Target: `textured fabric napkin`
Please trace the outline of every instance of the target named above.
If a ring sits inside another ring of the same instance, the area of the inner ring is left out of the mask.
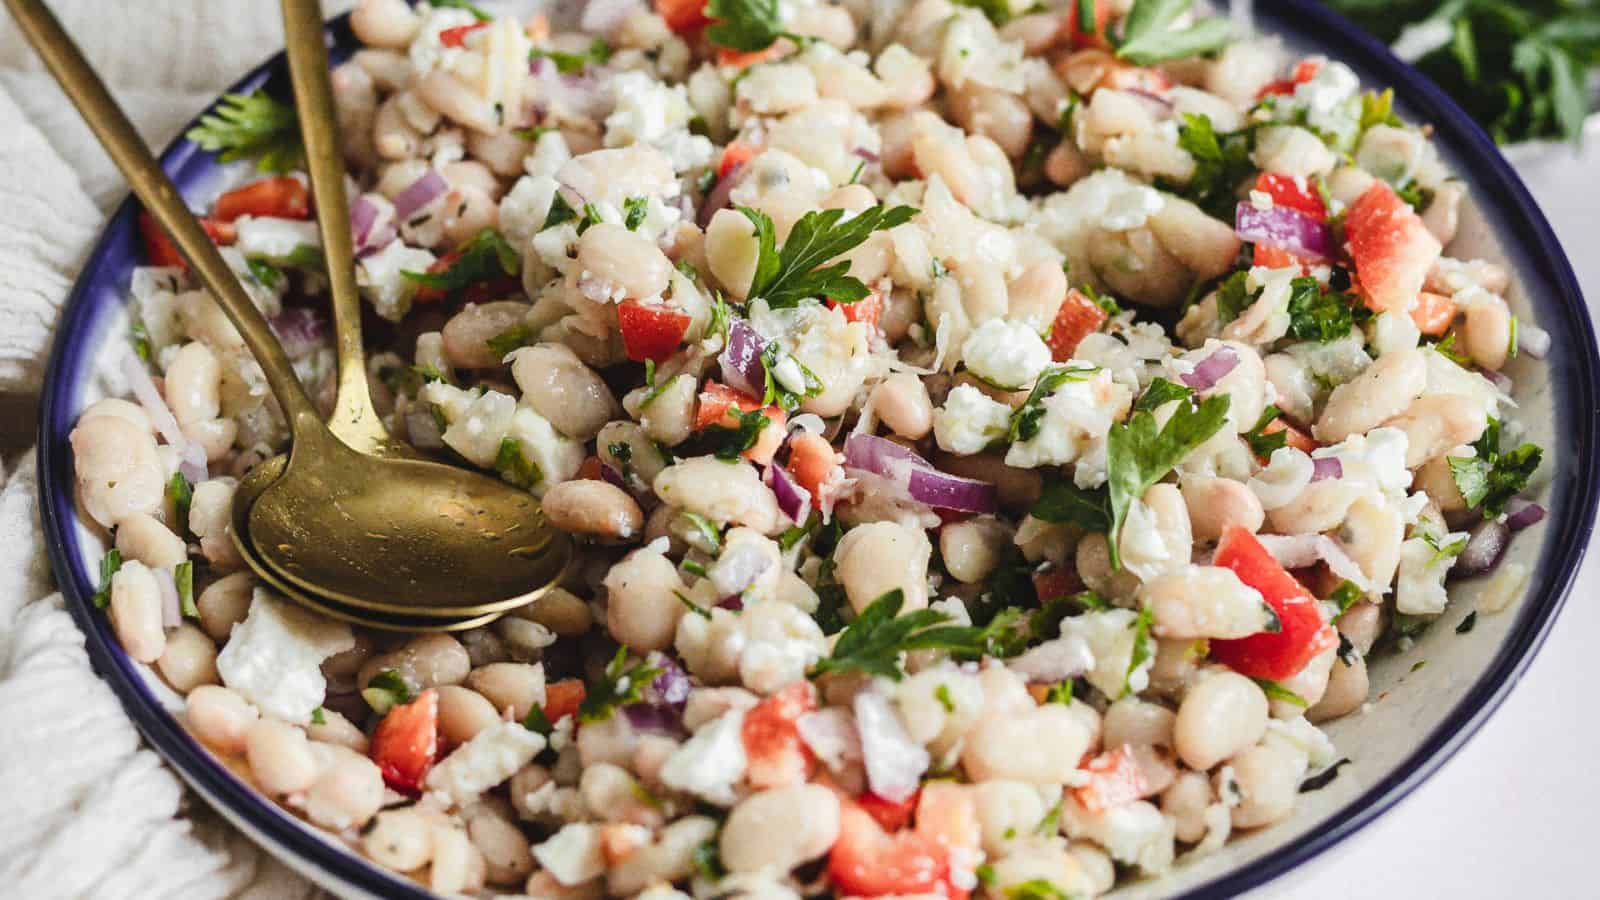
[[[91,670],[80,634],[54,590],[39,530],[33,453],[21,453],[0,489],[0,735],[0,895],[43,900],[58,898],[303,898],[315,894],[313,887],[256,848],[186,791],[181,782],[141,740],[110,689]],[[10,452],[25,448],[36,426],[29,401],[38,391],[55,317],[102,222],[128,188],[9,20],[0,25],[0,396],[0,445]],[[153,147],[162,147],[205,105],[282,41],[278,5],[268,0],[142,0],[133,4],[97,0],[53,0],[52,6]],[[326,1],[330,16],[350,3]]]

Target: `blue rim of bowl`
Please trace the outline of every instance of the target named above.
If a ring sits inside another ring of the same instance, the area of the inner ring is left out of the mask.
[[[144,737],[202,794],[248,823],[258,836],[351,888],[381,896],[433,900],[436,895],[308,832],[306,826],[236,778],[161,707],[90,601],[95,589],[86,570],[76,528],[75,493],[67,437],[73,423],[72,404],[87,366],[88,343],[75,339],[93,324],[98,309],[90,300],[90,286],[129,266],[138,204],[131,196],[111,216],[64,308],[50,358],[40,410],[39,462],[40,506],[51,561],[96,669],[108,680]],[[1545,536],[1547,552],[1526,592],[1529,598],[1496,655],[1452,711],[1395,770],[1305,834],[1256,861],[1191,888],[1178,896],[1189,898],[1227,897],[1257,888],[1318,855],[1385,813],[1433,774],[1471,738],[1515,686],[1543,642],[1576,577],[1594,523],[1600,491],[1600,419],[1588,415],[1568,429],[1572,450],[1562,455],[1562,466],[1574,469],[1562,502],[1570,508],[1559,533]],[[1395,90],[1417,119],[1429,122],[1474,163],[1475,196],[1488,195],[1504,218],[1497,221],[1497,233],[1523,235],[1515,244],[1526,251],[1518,274],[1527,279],[1529,268],[1556,289],[1547,306],[1563,320],[1544,323],[1570,355],[1574,371],[1566,373],[1565,389],[1577,395],[1558,407],[1581,410],[1597,409],[1595,392],[1600,383],[1600,354],[1577,280],[1551,228],[1516,174],[1481,128],[1431,81],[1393,56],[1388,48],[1315,0],[1280,0],[1256,7],[1261,20],[1284,24],[1293,18],[1291,33],[1315,34],[1317,43]],[[229,92],[248,92],[270,82],[282,88],[284,59],[280,52],[244,76]],[[180,136],[160,157],[168,172],[182,170],[202,150]],[[336,58],[353,46],[346,16],[331,21],[328,30]]]

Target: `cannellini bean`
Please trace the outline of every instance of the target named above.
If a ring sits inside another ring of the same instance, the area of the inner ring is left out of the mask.
[[[624,475],[630,484],[650,485],[667,464],[665,457],[653,444],[649,436],[641,426],[631,421],[617,420],[608,423],[601,428],[595,439],[597,455],[601,461]]]
[[[156,518],[144,513],[134,513],[124,518],[116,530],[116,546],[125,559],[134,559],[154,569],[171,569],[187,559],[187,548],[182,539]]]
[[[1265,731],[1268,717],[1268,701],[1259,687],[1245,676],[1220,669],[1205,676],[1191,687],[1180,704],[1174,726],[1175,749],[1185,764],[1193,769],[1204,771],[1256,743]]]
[[[196,600],[202,629],[215,641],[225,641],[230,635],[233,625],[244,620],[248,613],[254,590],[254,578],[249,572],[239,572],[225,576],[204,589]]]
[[[1384,614],[1381,606],[1370,601],[1360,601],[1340,616],[1336,624],[1340,633],[1350,640],[1353,646],[1363,655],[1368,654],[1384,629]]]
[[[431,108],[458,124],[483,133],[492,133],[502,126],[501,116],[492,103],[477,94],[463,81],[446,68],[435,68],[420,76],[415,83],[416,96]]]
[[[453,825],[433,827],[434,852],[429,872],[428,885],[435,893],[449,895],[476,894],[484,885],[486,873],[485,861],[481,853],[472,843],[465,830]]]
[[[605,481],[582,479],[560,483],[550,488],[542,500],[542,508],[552,525],[568,532],[613,540],[624,540],[638,535],[643,525],[643,514],[635,500],[621,489]]]
[[[611,568],[603,582],[608,597],[607,626],[615,639],[639,653],[655,650],[664,650],[671,646],[677,625],[686,609],[674,593],[686,590],[675,565],[659,553],[642,549],[629,554]]]
[[[166,480],[154,438],[149,429],[117,416],[99,415],[79,422],[70,435],[79,497],[85,511],[98,523],[109,528],[135,513],[153,514],[160,509]]]
[[[366,734],[358,727],[342,714],[335,710],[324,708],[322,712],[322,721],[309,724],[306,729],[308,738],[314,742],[332,744],[346,747],[364,756],[369,750],[370,742]]]
[[[497,662],[476,669],[467,676],[466,684],[487,699],[497,711],[504,712],[508,710],[511,718],[520,721],[527,716],[532,706],[545,703],[545,677],[542,665],[508,662]]]
[[[1372,584],[1387,585],[1392,582],[1400,560],[1400,549],[1404,536],[1406,523],[1403,513],[1396,505],[1364,497],[1351,505],[1338,534],[1339,543],[1357,564]]]
[[[450,244],[459,245],[469,240],[484,229],[495,227],[498,223],[498,203],[492,195],[476,188],[467,187],[452,190],[445,200],[442,222],[444,239]]]
[[[603,223],[588,228],[579,240],[575,270],[579,272],[578,289],[585,296],[596,301],[651,298],[659,296],[667,289],[673,266],[652,241],[617,224]]]
[[[200,740],[221,753],[233,755],[244,753],[246,746],[246,736],[251,726],[260,717],[257,709],[242,697],[228,688],[212,685],[202,685],[193,689],[186,698],[185,720],[189,728]]]
[[[1199,669],[1198,660],[1203,658],[1195,641],[1186,639],[1165,639],[1157,637],[1155,658],[1149,673],[1151,692],[1156,696],[1176,698],[1180,696],[1198,675]]]
[[[871,402],[873,409],[879,417],[895,434],[915,440],[926,436],[932,427],[932,406],[927,389],[920,378],[908,372],[898,372],[891,375],[873,389]]]
[[[324,744],[317,747],[326,759],[314,781],[306,791],[305,808],[308,819],[324,828],[335,832],[363,826],[375,816],[384,802],[385,786],[379,767],[360,752],[335,744]]]
[[[1171,483],[1159,483],[1148,489],[1141,500],[1130,513],[1130,523],[1144,518],[1150,530],[1141,536],[1137,527],[1124,528],[1118,540],[1122,566],[1142,578],[1151,578],[1161,573],[1181,570],[1187,565],[1192,555],[1193,540],[1188,512],[1180,490]]]
[[[573,637],[586,633],[593,624],[593,615],[587,603],[567,590],[558,587],[552,589],[533,603],[514,611],[510,614],[539,624],[561,637]]]
[[[300,728],[278,720],[263,718],[252,724],[245,734],[245,748],[253,778],[265,793],[281,796],[306,790],[316,778],[319,766],[305,734]]]
[[[1172,747],[1176,716],[1174,712],[1159,704],[1141,700],[1136,697],[1124,697],[1110,705],[1105,712],[1102,725],[1103,732],[1102,739],[1105,746],[1116,747],[1124,744]]]
[[[969,133],[983,135],[991,139],[1013,160],[1020,159],[1027,148],[1032,134],[1033,116],[1026,103],[1016,95],[985,86],[977,81],[969,79],[950,93],[948,99],[950,116]]]
[[[1052,325],[1067,292],[1068,283],[1061,266],[1050,260],[1040,260],[1031,264],[1007,284],[1008,304],[1008,318],[1026,323],[1036,331],[1043,333]]]
[[[730,296],[742,299],[748,294],[759,256],[759,246],[752,223],[742,213],[732,209],[721,209],[713,215],[707,227],[705,241],[705,253],[711,274]]]
[[[1181,773],[1161,795],[1161,810],[1175,823],[1177,839],[1187,843],[1197,842],[1205,836],[1207,829],[1205,818],[1206,809],[1213,803],[1213,793],[1210,781],[1203,773],[1193,771]]]
[[[1338,718],[1358,710],[1366,701],[1370,689],[1368,672],[1364,656],[1355,654],[1351,663],[1346,663],[1342,658],[1335,661],[1323,697],[1304,713],[1311,722],[1318,723]]]
[[[1093,169],[1089,161],[1071,140],[1063,140],[1047,155],[1044,165],[1044,172],[1047,178],[1058,187],[1068,187],[1088,174]]]
[[[1459,489],[1449,465],[1448,457],[1444,452],[1434,456],[1418,468],[1413,476],[1412,489],[1426,493],[1447,519],[1462,513],[1467,509],[1466,502]]]
[[[372,128],[377,106],[377,92],[371,74],[358,63],[352,61],[337,66],[330,72],[330,82],[333,95],[342,150],[347,164],[360,169],[369,169],[377,166],[378,158],[372,143]]]
[[[1352,380],[1335,388],[1313,430],[1317,440],[1328,443],[1341,441],[1353,434],[1366,432],[1399,415],[1424,391],[1427,381],[1426,360],[1421,349],[1412,349],[1384,355]]]
[[[434,686],[461,684],[470,670],[470,659],[464,647],[452,636],[443,633],[424,635],[411,640],[399,649],[372,657],[361,667],[358,677],[358,686],[364,690],[375,676],[384,670],[393,670],[404,682],[413,694]]]
[[[1253,746],[1234,756],[1230,762],[1236,783],[1242,795],[1241,802],[1232,810],[1232,821],[1235,828],[1256,828],[1272,824],[1285,818],[1292,812],[1306,763],[1304,755],[1297,753],[1285,743],[1273,742]]]
[[[231,449],[238,435],[238,422],[232,419],[219,418],[191,422],[180,427],[186,438],[200,446],[208,462],[216,462],[226,456]]]
[[[1272,532],[1287,534],[1312,534],[1337,528],[1344,519],[1352,504],[1361,498],[1365,487],[1353,485],[1340,479],[1326,479],[1318,482],[1307,484],[1299,493],[1281,505],[1272,508],[1263,496],[1264,505],[1271,507],[1266,516]],[[1307,456],[1304,463],[1309,467],[1310,461]],[[1263,493],[1258,489],[1258,496]]]
[[[1465,396],[1454,394],[1430,394],[1418,397],[1401,415],[1384,424],[1402,430],[1407,435],[1406,468],[1416,469],[1428,462],[1443,456],[1455,447],[1476,441],[1487,425],[1481,404]]]
[[[467,742],[483,730],[501,722],[500,712],[495,705],[476,691],[456,685],[444,685],[436,688],[438,707],[438,723],[440,734],[452,743],[457,745]]]
[[[415,36],[420,26],[420,19],[404,0],[360,0],[351,13],[351,26],[356,35],[364,44],[387,49],[404,50]]]
[[[817,784],[802,784],[754,793],[732,809],[720,837],[720,855],[731,872],[752,872],[769,868],[780,873],[824,855],[838,837],[840,825],[840,803],[834,791]]]
[[[922,609],[928,605],[927,571],[932,549],[924,531],[894,522],[883,521],[859,525],[846,532],[833,553],[837,564],[835,576],[844,588],[853,608],[859,612],[888,591],[899,589],[902,593],[902,612]]]
[[[449,365],[456,368],[492,368],[501,365],[501,357],[489,348],[489,340],[523,323],[532,307],[520,301],[496,301],[482,304],[469,304],[447,322],[441,330],[443,353]]]
[[[1011,529],[993,516],[984,516],[951,523],[940,529],[939,535],[941,556],[947,571],[959,582],[973,584],[983,581],[998,565],[1011,542]]]
[[[237,480],[230,478],[214,478],[194,486],[191,500],[188,526],[191,533],[200,538],[202,554],[213,567],[225,571],[233,571],[243,567],[244,563],[232,539],[231,510],[233,497],[237,487]]]
[[[1078,542],[1075,554],[1075,564],[1079,575],[1090,589],[1110,598],[1121,599],[1133,597],[1140,584],[1139,578],[1125,567],[1115,570],[1111,568],[1108,542],[1103,535],[1089,534]]]
[[[1037,783],[1059,783],[1070,779],[1079,759],[1090,748],[1093,735],[1082,719],[1070,707],[1059,704],[1047,704],[1030,710],[988,714],[968,734],[960,759],[968,776],[976,781],[1003,779]]]
[[[137,561],[130,560],[125,562],[112,578],[109,606],[109,616],[119,642],[131,658],[143,663],[155,663],[165,651],[166,638],[163,627],[162,598],[155,577],[151,570]]]
[[[1029,834],[1048,812],[1038,787],[1032,784],[1017,781],[989,780],[975,784],[973,788],[983,849],[992,856],[999,856],[1018,838]]]
[[[217,684],[219,680],[216,666],[217,648],[209,636],[194,624],[184,623],[166,637],[165,647],[156,664],[159,671],[171,686],[184,695],[201,685]]]
[[[373,118],[371,143],[379,157],[386,160],[407,161],[416,156],[421,147],[422,135],[406,121],[401,101],[405,98],[405,94],[396,94],[381,102]],[[384,191],[391,199],[405,184],[396,184],[394,191]],[[394,166],[388,171],[399,171]],[[380,180],[380,190],[385,184]]]
[[[1459,222],[1459,212],[1466,193],[1465,186],[1459,181],[1453,179],[1445,182],[1435,189],[1433,200],[1422,214],[1423,223],[1430,233],[1443,245],[1448,246],[1456,235]]]
[[[196,341],[183,345],[165,372],[165,395],[171,411],[180,425],[217,418],[220,413],[220,390],[221,366],[216,356],[206,344]]]
[[[1283,688],[1313,706],[1321,700],[1325,693],[1329,682],[1331,669],[1336,658],[1336,650],[1331,648],[1312,658],[1296,673],[1278,682]],[[1301,716],[1307,707],[1288,699],[1273,699],[1268,702],[1271,718],[1289,720]]]
[[[1258,532],[1264,523],[1265,515],[1261,501],[1247,485],[1233,479],[1204,476],[1191,476],[1182,481],[1181,490],[1189,516],[1194,538],[1197,542],[1207,543],[1217,540],[1226,528],[1233,525],[1241,526],[1253,533]]]
[[[630,393],[626,399],[625,406],[638,420],[648,436],[670,447],[683,442],[691,434],[697,406],[698,381],[692,374],[677,375],[651,399],[648,406],[641,406],[651,389],[642,387]]]
[[[607,873],[607,883],[612,894],[625,897],[653,882],[671,882],[687,877],[693,870],[693,861],[696,848],[716,836],[718,829],[716,821],[706,816],[692,815],[678,820],[663,828],[654,843],[617,862]]]
[[[532,871],[534,865],[528,840],[517,826],[504,815],[489,811],[486,806],[468,817],[467,834],[483,857],[486,865],[486,881],[496,885],[509,885],[522,883]]]
[[[1149,220],[1149,227],[1163,248],[1203,281],[1219,276],[1233,267],[1241,242],[1231,227],[1210,216],[1188,200],[1166,195],[1163,207]]]
[[[108,416],[122,419],[136,426],[147,433],[153,433],[153,427],[149,415],[140,405],[126,400],[114,398],[104,398],[94,403],[84,410],[79,419],[81,423],[97,416]]]
[[[362,837],[362,847],[367,856],[386,868],[399,872],[409,872],[417,870],[428,863],[434,854],[432,824],[415,808],[403,807],[380,812],[373,818],[371,826]]]
[[[516,351],[512,356],[512,374],[523,394],[522,402],[531,407],[565,435],[582,440],[592,439],[606,423],[621,414],[621,409],[610,389],[595,371],[583,363],[569,347],[556,343],[542,343]]]
[[[654,493],[665,503],[683,508],[716,522],[744,525],[767,535],[777,534],[786,522],[770,489],[763,485],[755,468],[746,462],[728,463],[708,456],[688,459],[666,468],[653,482]]]

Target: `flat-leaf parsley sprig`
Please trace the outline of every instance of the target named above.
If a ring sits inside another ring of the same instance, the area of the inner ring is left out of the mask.
[[[185,133],[185,137],[208,151],[221,151],[220,160],[225,162],[254,157],[260,171],[278,173],[288,172],[302,165],[304,154],[294,108],[274,99],[260,89],[248,95],[233,93],[224,95],[214,111],[203,116],[198,124]]]
[[[919,212],[908,206],[886,207],[880,204],[841,222],[846,211],[841,209],[815,210],[805,213],[791,230],[780,251],[776,246],[775,229],[771,220],[764,212],[743,206],[736,207],[754,226],[758,240],[758,259],[749,295],[766,299],[770,309],[792,307],[807,297],[825,297],[840,303],[852,303],[867,297],[871,292],[861,281],[847,274],[850,267],[848,259],[825,264],[865,242],[872,233],[904,224]]]

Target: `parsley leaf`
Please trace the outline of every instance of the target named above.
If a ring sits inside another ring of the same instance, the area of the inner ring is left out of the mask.
[[[641,661],[628,667],[626,647],[619,647],[615,655],[605,669],[604,677],[600,683],[589,688],[578,710],[578,722],[585,724],[603,721],[611,717],[617,708],[629,704],[639,702],[643,691],[661,672],[661,668],[650,666]]]
[[[1206,399],[1198,407],[1181,403],[1165,426],[1158,430],[1154,414],[1147,411],[1134,413],[1126,422],[1113,425],[1107,437],[1107,481],[1111,519],[1107,540],[1113,569],[1121,568],[1117,544],[1120,530],[1130,508],[1147,490],[1175,467],[1187,454],[1213,436],[1227,421],[1230,398],[1223,393]]]
[[[1136,0],[1122,24],[1121,39],[1116,51],[1116,56],[1140,66],[1213,52],[1231,42],[1232,28],[1227,19],[1219,17],[1204,17],[1181,29],[1172,28],[1174,24],[1189,8],[1192,0]]]
[[[760,408],[743,413],[735,406],[730,406],[726,413],[737,420],[737,427],[709,426],[702,431],[702,442],[711,454],[724,461],[733,461],[757,443],[761,433],[771,422],[764,410]]]
[[[1232,274],[1219,285],[1216,291],[1217,301],[1217,318],[1219,325],[1224,325],[1238,318],[1241,313],[1252,304],[1260,293],[1252,293],[1248,290],[1246,281],[1249,274],[1243,270]]]
[[[1056,703],[1069,706],[1073,700],[1075,682],[1069,678],[1051,686],[1047,691],[1045,701],[1047,703]]]
[[[138,319],[133,319],[130,324],[129,331],[129,340],[137,356],[147,364],[153,362],[153,351],[152,342],[147,328],[143,321]]]
[[[545,219],[541,226],[541,231],[557,226],[571,220],[578,218],[579,214],[559,190],[553,196]]]
[[[1275,405],[1269,405],[1264,410],[1252,428],[1242,436],[1254,455],[1260,458],[1269,459],[1273,452],[1287,445],[1288,431],[1286,427],[1270,432],[1265,431],[1271,424],[1282,416],[1282,411]]]
[[[1284,701],[1303,709],[1309,706],[1309,701],[1275,681],[1257,678],[1254,680],[1269,700],[1279,700]]]
[[[407,280],[417,285],[452,294],[474,284],[520,275],[521,269],[520,256],[496,229],[488,226],[459,247],[454,260],[444,271],[420,273],[402,270],[401,275]]]
[[[363,699],[376,714],[382,716],[395,706],[409,703],[413,698],[411,690],[398,672],[392,669],[384,669],[373,677],[361,692]]]
[[[648,211],[648,198],[644,196],[627,197],[624,201],[624,227],[630,231],[636,231],[645,221]]]
[[[700,548],[714,556],[719,555],[721,548],[721,538],[720,531],[715,523],[703,516],[688,510],[682,510],[677,514],[693,528],[702,545]]]
[[[767,49],[781,37],[787,37],[799,44],[804,40],[784,29],[782,24],[778,0],[711,0],[705,6],[705,15],[715,22],[706,29],[706,36],[714,43],[727,48],[743,52],[753,52]]]
[[[288,172],[302,165],[304,154],[300,139],[295,109],[274,99],[260,89],[248,95],[230,93],[223,96],[216,109],[202,117],[199,123],[184,135],[207,151],[221,151],[220,159],[223,163],[255,156],[259,171],[279,173]]]
[[[1071,478],[1052,478],[1045,482],[1039,499],[1030,510],[1030,515],[1041,520],[1056,524],[1071,523],[1091,532],[1106,533],[1112,527],[1108,493],[1104,488],[1086,489],[1078,488]]]
[[[1134,693],[1131,682],[1134,675],[1140,667],[1153,658],[1155,650],[1150,632],[1153,621],[1153,608],[1147,605],[1141,607],[1134,622],[1130,625],[1135,634],[1128,667],[1125,674],[1123,696]]]
[[[517,324],[487,339],[486,344],[492,353],[498,358],[502,359],[511,352],[535,342],[536,336],[532,328],[525,324]]]
[[[1012,17],[1011,9],[1007,0],[954,0],[955,4],[976,9],[983,13],[997,29],[1009,22]]]
[[[1049,880],[1042,878],[1034,878],[1006,887],[1003,892],[1005,900],[1074,900],[1074,895],[1069,894]]]
[[[1296,277],[1291,282],[1291,292],[1288,308],[1291,321],[1289,335],[1297,340],[1325,343],[1347,337],[1355,322],[1348,296],[1335,292],[1323,293],[1317,279],[1310,277]]]
[[[200,615],[195,602],[194,592],[193,565],[192,561],[186,559],[175,566],[173,570],[174,583],[179,597],[181,615],[191,619],[199,619]]]
[[[504,481],[523,489],[529,489],[543,480],[543,475],[537,463],[527,458],[519,442],[510,436],[503,438],[498,448],[493,468]]]
[[[900,681],[904,676],[899,657],[902,653],[922,649],[943,650],[959,657],[974,658],[1001,650],[999,644],[1020,618],[1020,609],[1009,615],[996,616],[987,627],[944,625],[949,619],[947,615],[935,609],[922,609],[899,615],[903,602],[903,591],[895,589],[877,598],[846,626],[835,644],[831,655],[819,661],[812,669],[811,676],[816,677],[828,672],[859,671]]]
[[[1455,634],[1466,634],[1471,632],[1475,627],[1477,616],[1477,611],[1475,610],[1468,613],[1456,627]]]
[[[1330,623],[1335,622],[1356,603],[1360,601],[1364,595],[1360,588],[1353,582],[1347,579],[1340,583],[1326,599],[1337,606],[1337,613],[1330,618]]]
[[[1491,418],[1484,432],[1473,446],[1477,452],[1474,457],[1448,457],[1447,462],[1456,485],[1469,507],[1482,509],[1484,516],[1493,517],[1501,515],[1509,501],[1523,491],[1542,461],[1542,448],[1527,442],[1505,453],[1500,450],[1501,427],[1498,420]]]
[[[1178,384],[1162,377],[1156,377],[1133,406],[1134,411],[1153,411],[1169,402],[1191,398],[1194,394],[1194,390],[1184,385]]]
[[[91,599],[94,606],[98,609],[105,609],[109,604],[113,577],[121,567],[123,561],[120,551],[114,548],[107,551],[99,564],[99,587]]]
[[[1177,188],[1179,192],[1214,217],[1230,222],[1234,219],[1239,184],[1256,171],[1250,157],[1250,134],[1247,129],[1218,135],[1208,115],[1185,113],[1179,126],[1179,146],[1194,158],[1195,169],[1187,184]]]
[[[252,258],[245,261],[252,278],[264,287],[275,290],[284,278],[283,272],[264,260]]]
[[[324,709],[321,705],[313,709],[311,716],[311,723],[314,725],[327,725]]]
[[[815,210],[805,213],[793,227],[780,252],[775,246],[775,230],[770,218],[758,210],[742,206],[735,207],[752,222],[757,234],[759,255],[749,296],[764,298],[772,309],[792,307],[808,297],[825,297],[840,303],[852,303],[868,297],[870,291],[861,281],[848,275],[849,260],[828,263],[864,242],[874,232],[899,226],[910,220],[919,211],[909,206],[886,207],[880,204],[841,222],[845,209]]]
[[[1046,369],[1039,377],[1023,404],[1013,412],[1010,420],[1007,439],[1012,442],[1027,441],[1036,437],[1040,429],[1040,420],[1045,413],[1044,403],[1060,386],[1073,381],[1084,381],[1100,370],[1097,366],[1057,366]]]
[[[549,59],[555,66],[559,73],[567,75],[575,75],[583,73],[588,66],[603,64],[611,57],[611,47],[602,39],[596,38],[584,53],[574,53],[534,48],[529,53],[529,60]]]
[[[174,530],[181,536],[188,534],[189,513],[193,495],[192,486],[182,472],[175,472],[165,487],[165,497],[172,505],[173,512]]]

